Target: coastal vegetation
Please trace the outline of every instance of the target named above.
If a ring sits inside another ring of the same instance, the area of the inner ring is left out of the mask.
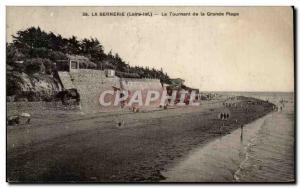
[[[118,53],[114,53],[110,51],[106,53],[102,44],[97,38],[88,38],[78,39],[75,35],[68,38],[52,32],[45,32],[39,27],[31,27],[27,29],[18,31],[13,37],[12,42],[6,44],[7,74],[7,96],[18,95],[24,95],[24,92],[31,92],[35,93],[37,83],[44,81],[44,78],[52,79],[53,83],[49,84],[48,82],[41,85],[47,85],[49,91],[43,93],[52,93],[51,88],[59,88],[56,83],[56,73],[60,68],[68,66],[68,57],[71,55],[81,56],[86,59],[84,67],[90,69],[96,69],[100,70],[109,69],[114,69],[118,77],[137,78],[152,78],[159,79],[163,83],[170,83],[170,77],[161,69],[159,70],[154,68],[138,66],[132,66],[127,62],[122,59]],[[28,81],[30,83],[23,83]]]

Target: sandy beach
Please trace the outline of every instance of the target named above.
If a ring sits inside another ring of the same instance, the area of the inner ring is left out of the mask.
[[[39,105],[33,104],[30,112],[30,105],[25,106],[32,115],[31,125],[7,126],[7,163],[8,167],[7,178],[8,182],[65,182],[69,181],[86,182],[155,182],[166,179],[160,172],[168,168],[192,149],[205,144],[221,136],[229,133],[245,124],[265,115],[272,111],[273,104],[253,98],[240,97],[236,102],[237,106],[224,107],[223,100],[207,101],[203,102],[197,107],[181,107],[175,108],[143,111],[136,113],[125,110],[121,111],[97,114],[89,114],[83,115],[78,111],[62,113],[59,109],[55,110],[51,109],[41,111],[37,110]],[[23,110],[21,104],[8,104],[8,115]],[[226,120],[220,120],[217,115],[226,108],[230,111],[230,118]],[[122,122],[121,127],[117,122]]]

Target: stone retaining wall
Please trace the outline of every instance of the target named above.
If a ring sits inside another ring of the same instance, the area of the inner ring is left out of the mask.
[[[74,86],[78,91],[80,95],[81,106],[81,110],[86,113],[92,113],[104,111],[110,111],[120,109],[121,107],[112,105],[108,107],[101,106],[99,100],[101,93],[107,90],[113,90],[117,88],[127,90],[132,95],[137,89],[142,91],[143,102],[145,102],[146,95],[149,90],[154,90],[162,92],[163,88],[159,80],[157,79],[138,79],[120,78],[116,76],[112,77],[106,77],[105,71],[100,70],[84,69],[79,69],[75,72],[70,72],[70,77]],[[108,95],[105,99],[106,101],[109,100],[114,101],[115,96]],[[152,107],[155,106],[159,107],[159,101],[155,101],[150,103]],[[63,78],[61,78],[62,83],[64,84]]]

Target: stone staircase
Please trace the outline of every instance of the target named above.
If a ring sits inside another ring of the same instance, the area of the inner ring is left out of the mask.
[[[70,75],[69,72],[58,71],[58,74],[61,81],[64,89],[68,89],[77,88],[74,85]]]

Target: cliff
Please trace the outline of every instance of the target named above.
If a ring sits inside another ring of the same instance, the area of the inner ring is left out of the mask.
[[[48,101],[54,99],[55,94],[62,90],[62,87],[58,79],[56,78],[52,75],[44,74],[40,74],[38,73],[30,75],[23,72],[12,71],[8,71],[7,74],[7,100],[10,101],[36,101],[43,100]]]

